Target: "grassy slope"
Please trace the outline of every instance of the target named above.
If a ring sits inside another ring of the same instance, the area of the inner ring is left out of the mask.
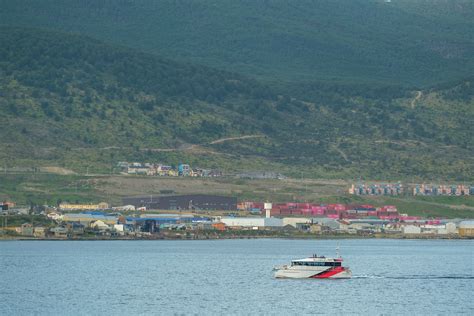
[[[40,2],[32,0],[1,0],[0,20],[2,24],[50,28],[89,35],[96,38],[185,61],[209,65],[275,81],[294,82],[323,80],[327,81],[414,86],[422,86],[458,79],[469,75],[474,63],[472,58],[474,43],[471,34],[474,18],[474,6],[470,0],[435,1],[419,0],[393,1],[387,4],[382,0],[372,0],[276,1],[213,0],[197,1],[129,1],[123,2],[86,0],[78,2],[72,1],[44,0]]]
[[[212,179],[159,178],[122,176],[64,176],[36,173],[38,174],[0,174],[0,199],[6,199],[15,201],[21,205],[27,205],[31,203],[55,205],[60,201],[67,201],[85,203],[96,203],[102,201],[106,201],[115,205],[120,205],[122,196],[151,194],[158,195],[161,190],[172,190],[177,194],[190,194],[194,193],[219,194],[236,196],[241,200],[269,200],[274,202],[305,201],[319,203],[350,203],[373,204],[377,206],[388,205],[396,205],[400,212],[427,217],[474,218],[474,197],[396,197],[364,197],[350,196],[345,194],[348,185],[345,181],[323,180],[276,180]]]

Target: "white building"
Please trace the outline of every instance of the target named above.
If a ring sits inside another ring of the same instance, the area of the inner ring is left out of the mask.
[[[445,228],[446,226],[446,230],[448,234],[457,234],[458,232],[458,230],[456,224],[452,222],[448,222],[447,224],[446,222]]]
[[[48,213],[47,216],[49,219],[56,220],[62,220],[63,216],[63,215],[53,212],[52,213]]]
[[[407,225],[402,227],[402,233],[405,234],[420,234],[421,232],[421,228],[419,226],[411,225]]]
[[[422,233],[433,234],[439,234],[443,235],[448,234],[456,234],[457,232],[456,224],[451,222],[450,222],[443,225],[422,225],[421,227]]]
[[[114,227],[115,231],[120,232],[124,232],[124,225],[122,224],[114,224],[113,229]]]
[[[112,207],[113,210],[116,211],[135,211],[135,206],[131,205],[123,205],[125,206]]]
[[[110,229],[110,226],[103,222],[104,221],[98,220],[91,223],[91,228],[101,230],[106,230]]]
[[[227,226],[251,227],[280,227],[284,226],[283,224],[283,220],[278,218],[248,217],[226,217],[219,220]]]

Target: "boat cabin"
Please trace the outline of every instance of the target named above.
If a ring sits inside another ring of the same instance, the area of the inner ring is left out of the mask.
[[[332,259],[321,257],[313,257],[311,258],[296,260],[292,261],[291,264],[293,266],[322,266],[339,267],[343,264],[341,259]]]

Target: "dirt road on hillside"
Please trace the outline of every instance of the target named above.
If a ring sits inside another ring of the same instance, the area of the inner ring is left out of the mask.
[[[420,98],[421,98],[423,94],[422,91],[417,91],[417,94],[416,95],[411,102],[411,105],[412,109],[415,108],[416,104]]]
[[[262,138],[267,137],[264,135],[243,135],[245,136],[233,137],[223,138],[212,141],[209,144],[211,145],[225,142],[230,141],[241,140],[245,139],[258,138]]]

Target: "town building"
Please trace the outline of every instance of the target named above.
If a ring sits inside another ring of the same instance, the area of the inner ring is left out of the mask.
[[[121,171],[123,173],[131,175],[161,176],[170,176],[174,177],[181,176],[206,177],[219,177],[223,175],[222,171],[210,169],[194,168],[194,169],[188,164],[179,164],[177,168],[172,167],[174,166],[158,163],[152,163],[130,162],[118,162],[117,166]]]
[[[90,223],[90,227],[95,230],[104,231],[110,230],[112,228],[107,224],[105,223],[101,220],[97,220]]]
[[[44,238],[46,236],[46,232],[47,232],[46,228],[41,226],[37,226],[39,227],[34,227],[33,232],[34,237],[39,238]]]
[[[422,184],[420,185],[416,185],[413,189],[413,195],[430,196],[465,196],[470,195],[473,188],[473,186],[463,185],[465,184],[445,185],[447,184],[440,185],[436,185]]]
[[[323,226],[320,224],[311,224],[309,227],[309,232],[312,233],[317,234],[321,234],[323,231]]]
[[[192,171],[189,165],[187,164],[179,164],[178,167],[178,175],[181,176],[190,176],[192,172]]]
[[[218,223],[212,223],[212,228],[214,228],[216,230],[220,231],[224,231],[226,230],[226,226],[225,224],[221,222],[216,222]]]
[[[23,223],[21,226],[20,231],[22,236],[33,236],[34,234],[34,229],[32,224],[28,223]]]
[[[403,193],[403,185],[400,183],[391,184],[389,183],[368,184],[360,183],[352,184],[348,191],[352,195],[399,195]]]
[[[53,233],[54,237],[60,238],[64,238],[68,237],[68,231],[67,227],[63,226],[57,226],[50,229],[50,232]]]

